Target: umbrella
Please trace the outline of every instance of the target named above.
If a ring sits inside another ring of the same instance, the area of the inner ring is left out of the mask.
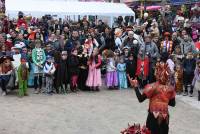
[[[5,55],[6,56],[1,56],[0,59],[0,64],[2,64],[6,59],[10,59],[10,61],[14,61],[14,60],[11,56]]]
[[[148,6],[147,5],[146,10],[158,10],[162,8],[162,6]]]

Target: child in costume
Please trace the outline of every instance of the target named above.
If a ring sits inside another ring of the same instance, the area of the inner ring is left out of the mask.
[[[183,70],[180,64],[177,64],[175,68],[175,72],[174,76],[175,82],[175,89],[177,93],[178,94],[182,93],[183,89]]]
[[[187,55],[186,59],[183,61],[184,77],[183,75],[184,81],[185,90],[183,95],[186,96],[188,95],[188,87],[190,87],[190,89],[189,94],[191,98],[193,95],[193,88],[194,88],[192,84],[192,83],[194,76],[194,72],[196,65],[196,61],[193,56],[193,53],[192,52],[188,52]]]
[[[178,44],[175,48],[174,52],[172,54],[174,57],[175,63],[179,63],[178,64],[182,63],[184,56],[181,51],[181,46],[179,45]]]
[[[146,53],[144,48],[140,48],[137,59],[137,62],[136,75],[138,79],[140,84],[139,84],[142,88],[147,84],[147,80],[149,73],[149,61],[150,63],[149,58],[147,54],[148,53]]]
[[[33,70],[34,74],[34,83],[35,93],[37,94],[41,91],[42,85],[42,81],[43,69],[43,65],[46,60],[46,56],[44,51],[41,47],[41,42],[36,42],[35,47],[32,51],[32,59],[34,64],[33,68],[34,72]],[[38,87],[38,78],[39,80],[39,90]]]
[[[87,35],[87,39],[86,39],[84,44],[84,48],[86,48],[89,55],[90,56],[94,47],[98,47],[99,45],[95,38],[91,37],[93,36],[89,34]]]
[[[126,68],[126,63],[125,65],[124,60],[122,56],[120,57],[120,61],[117,65],[117,71],[118,75],[119,87],[121,89],[126,89],[128,87],[127,84]]]
[[[22,57],[21,59],[21,63],[19,67],[18,68],[17,72],[18,72],[19,88],[19,89],[18,93],[19,97],[27,96],[28,94],[27,95],[28,80],[29,72],[28,68],[29,68],[26,57]]]
[[[114,57],[114,54],[112,50],[108,50],[107,60],[106,71],[107,71],[106,74],[106,84],[107,88],[112,89],[117,88],[118,84],[118,80],[116,68]]]
[[[55,79],[56,86],[58,89],[57,88],[57,93],[65,94],[67,91],[67,85],[69,81],[68,67],[68,63],[67,60],[68,56],[67,51],[62,51],[61,54],[61,59],[57,66],[56,71],[57,69],[57,73]]]
[[[194,78],[192,84],[194,87],[198,92],[198,101],[200,101],[200,61],[197,61],[197,65],[194,73]]]
[[[89,71],[88,76],[86,83],[87,86],[90,87],[91,92],[92,91],[99,91],[99,86],[103,85],[102,84],[101,75],[101,69],[100,69],[102,62],[100,54],[99,56],[99,52],[98,48],[94,48],[94,49],[89,59],[88,63],[89,67]]]
[[[79,65],[78,67],[79,63],[78,56],[77,57],[78,53],[77,49],[72,49],[71,52],[71,54],[68,61],[69,72],[70,78],[70,88],[72,92],[76,92],[77,90],[77,85],[79,70]]]
[[[123,50],[124,62],[127,63],[129,58],[128,59],[130,52],[130,51],[128,47],[124,47]]]
[[[160,54],[161,53],[167,52],[168,54],[172,54],[173,44],[173,42],[169,39],[170,37],[170,33],[169,32],[165,32],[164,34],[165,38],[165,40],[161,42],[160,50]]]
[[[130,52],[126,66],[126,70],[127,76],[130,76],[131,78],[135,78],[136,68],[137,66],[135,58],[134,60],[134,55],[131,53]],[[130,88],[130,84],[128,81],[128,85]]]
[[[88,90],[88,87],[86,86],[86,82],[88,75],[88,64],[87,66],[88,59],[89,57],[87,53],[87,49],[85,48],[83,48],[83,52],[82,53],[78,55],[79,61],[79,67],[80,73],[78,74],[80,74],[78,78],[78,87],[79,89],[84,91]]]
[[[46,92],[45,90],[46,93],[51,95],[53,90],[53,82],[54,76],[53,78],[56,69],[55,68],[53,61],[53,58],[51,56],[47,56],[47,60],[44,66],[43,71],[45,75],[46,79]]]
[[[170,69],[170,74],[171,72],[170,77],[170,81],[171,85],[175,85],[174,74],[175,70],[173,69],[175,69],[175,65],[173,56],[171,55],[170,55],[167,60],[166,62],[168,65]]]

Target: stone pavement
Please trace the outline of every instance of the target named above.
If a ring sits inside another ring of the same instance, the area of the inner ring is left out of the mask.
[[[103,90],[99,92],[78,92],[77,94],[73,93],[66,95],[57,95],[49,96],[41,94],[37,95],[31,94],[29,97],[19,98],[14,95],[10,95],[5,97],[0,97],[0,134],[119,134],[122,129],[126,127],[128,123],[138,123],[145,124],[147,114],[148,100],[140,104],[136,98],[133,90],[123,90],[113,91]],[[175,108],[170,108],[170,134],[200,134],[200,109],[198,109],[200,102],[195,101],[194,98],[185,97],[177,96],[177,104]],[[191,105],[190,101],[198,102],[194,105]]]

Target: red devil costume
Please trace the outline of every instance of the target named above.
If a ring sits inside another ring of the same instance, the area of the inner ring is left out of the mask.
[[[163,62],[159,62],[161,63],[157,63],[155,73],[157,81],[155,83],[149,84],[145,87],[143,93],[141,94],[138,88],[138,84],[137,80],[133,80],[129,78],[130,82],[135,88],[136,95],[139,101],[139,102],[143,102],[145,99],[149,99],[149,106],[148,115],[146,123],[147,128],[150,130],[152,134],[168,134],[169,128],[169,120],[168,105],[175,107],[175,91],[173,86],[169,85],[169,79],[170,71],[167,64]]]
[[[129,125],[128,123],[128,128],[122,131],[121,130],[121,134],[150,134],[152,133],[148,130],[149,129],[145,127],[147,126],[140,127],[140,125],[139,124]]]

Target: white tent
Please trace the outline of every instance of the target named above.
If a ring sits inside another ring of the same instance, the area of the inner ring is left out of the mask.
[[[111,16],[135,16],[135,14],[129,7],[124,4],[120,3],[116,3],[98,2],[69,2],[65,1],[39,0],[6,0],[6,11],[7,15],[12,16],[12,17],[17,16],[18,11],[21,11],[27,14],[38,17],[47,14],[55,15],[55,14],[61,17],[63,17],[67,15],[92,15]]]

